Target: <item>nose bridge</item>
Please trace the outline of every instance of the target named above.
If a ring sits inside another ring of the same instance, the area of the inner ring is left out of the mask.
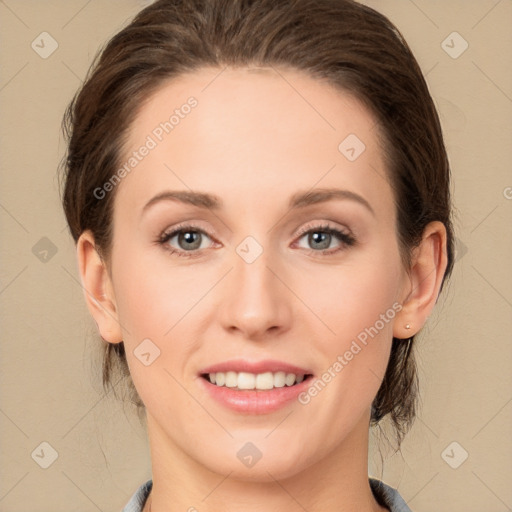
[[[229,281],[226,285],[226,292],[222,306],[222,320],[225,328],[241,330],[246,337],[257,337],[261,336],[271,329],[278,330],[285,328],[290,318],[289,301],[284,284],[276,277],[274,267],[278,267],[274,257],[274,251],[265,248],[252,237],[247,237],[236,248],[233,258],[233,270],[230,275]]]

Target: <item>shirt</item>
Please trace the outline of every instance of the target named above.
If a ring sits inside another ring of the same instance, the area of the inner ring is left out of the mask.
[[[382,506],[389,508],[390,512],[412,512],[411,510],[400,495],[397,490],[391,487],[379,480],[370,477],[369,481],[371,489],[378,503]],[[150,480],[141,485],[121,512],[142,512],[144,506],[152,487],[152,480]]]

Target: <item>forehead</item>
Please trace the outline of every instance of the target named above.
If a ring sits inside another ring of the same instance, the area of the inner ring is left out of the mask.
[[[132,205],[161,191],[162,187],[213,192],[247,198],[258,194],[261,199],[268,190],[283,190],[283,202],[298,188],[307,188],[345,185],[357,189],[359,193],[372,195],[371,187],[382,187],[386,174],[375,120],[368,110],[352,95],[295,69],[255,68],[207,68],[183,75],[164,84],[142,105],[130,129],[122,160],[126,163],[134,151],[150,142],[152,149],[141,159],[119,186],[118,197],[129,199]]]
[[[130,141],[134,142],[142,135],[141,131],[147,131],[155,120],[166,121],[192,97],[196,99],[199,107],[194,113],[200,112],[201,121],[214,118],[219,129],[210,135],[220,134],[231,126],[243,127],[244,131],[238,135],[266,133],[270,136],[281,128],[289,130],[293,127],[293,133],[296,137],[300,133],[309,136],[314,132],[329,131],[341,136],[346,128],[364,133],[368,127],[372,128],[376,124],[371,114],[353,94],[335,87],[324,79],[314,78],[298,70],[287,68],[252,67],[246,68],[227,68],[206,68],[182,75],[162,84],[141,106],[135,123],[132,127]],[[177,130],[172,136],[180,136]],[[303,122],[299,125],[294,124],[298,120]]]

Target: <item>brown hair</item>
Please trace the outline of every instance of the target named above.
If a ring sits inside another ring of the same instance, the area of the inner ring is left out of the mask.
[[[69,146],[64,168],[63,205],[71,233],[76,243],[83,230],[92,230],[100,254],[108,263],[111,246],[114,191],[99,200],[93,192],[112,177],[118,168],[126,135],[143,102],[167,81],[184,73],[211,66],[279,66],[297,69],[351,93],[366,105],[377,119],[396,203],[398,240],[404,265],[409,269],[411,250],[420,242],[424,228],[431,221],[440,220],[447,229],[448,266],[443,279],[443,285],[453,266],[453,238],[449,187],[450,171],[438,116],[419,66],[399,31],[387,18],[370,8],[349,0],[160,0],[141,11],[128,26],[115,35],[95,58],[85,82],[66,110],[62,126]],[[385,377],[372,405],[372,425],[389,415],[399,444],[415,418],[418,387],[412,337],[407,340],[394,339]],[[144,407],[130,377],[123,344],[106,343],[103,361],[103,385],[106,391],[116,372],[127,379],[132,399],[141,411]]]

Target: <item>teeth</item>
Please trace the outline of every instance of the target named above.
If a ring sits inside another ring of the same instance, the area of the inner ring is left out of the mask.
[[[237,387],[238,381],[238,377],[236,373],[232,371],[230,371],[225,374],[225,386],[228,387]]]
[[[286,373],[281,371],[277,372],[267,372],[259,374],[254,374],[246,372],[239,373],[232,371],[227,372],[218,372],[208,374],[209,380],[212,384],[219,386],[225,386],[231,388],[237,388],[240,390],[269,390],[275,388],[281,388],[287,386],[291,386],[304,380],[304,374],[298,375],[291,373]]]
[[[256,380],[256,376],[254,374],[243,372],[242,372],[238,374],[238,378],[237,382],[239,390],[240,389],[249,389],[247,390],[255,389]]]
[[[293,385],[296,381],[299,382],[300,382],[298,379],[295,375],[290,373],[291,374],[286,374],[285,378],[285,382],[286,386],[289,386]]]
[[[274,387],[283,387],[285,386],[285,382],[286,374],[283,372],[276,372],[274,375],[274,383],[273,381]]]
[[[274,386],[274,377],[272,373],[271,372],[267,372],[265,373],[256,375],[256,381],[255,388],[257,389],[264,390],[268,390],[273,388]]]

